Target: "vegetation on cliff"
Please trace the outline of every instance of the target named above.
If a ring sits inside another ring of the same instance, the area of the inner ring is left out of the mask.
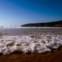
[[[25,27],[62,27],[62,20],[59,21],[51,22],[39,23],[30,23],[22,25],[20,26]]]

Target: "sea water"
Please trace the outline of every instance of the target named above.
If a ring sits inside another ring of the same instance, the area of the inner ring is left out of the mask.
[[[34,52],[38,53],[51,52],[53,48],[54,49],[58,49],[62,44],[62,29],[59,27],[53,28],[55,27],[49,28],[51,27],[45,28],[47,27],[43,28],[37,28],[39,27],[35,28],[15,28],[5,29],[1,29],[0,32],[3,34],[1,35],[0,36],[0,53],[3,53],[1,54],[6,55],[14,52],[15,51],[22,51],[24,53],[28,53],[29,52],[34,53]]]

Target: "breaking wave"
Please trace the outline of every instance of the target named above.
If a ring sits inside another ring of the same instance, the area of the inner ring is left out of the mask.
[[[19,35],[13,36],[6,35],[0,36],[0,53],[3,53],[1,54],[6,55],[14,52],[15,51],[22,51],[24,53],[28,53],[29,52],[34,53],[35,52],[39,53],[50,52],[53,50],[51,49],[58,49],[62,44],[62,35],[59,35],[55,34],[57,35],[53,34],[40,34],[42,35],[38,34],[40,35],[36,35],[32,34],[34,35],[25,35],[17,36]]]

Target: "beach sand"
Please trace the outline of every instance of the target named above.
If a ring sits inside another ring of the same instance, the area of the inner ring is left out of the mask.
[[[13,53],[8,55],[0,55],[0,62],[62,62],[62,48],[61,46],[59,50],[55,50],[54,52],[42,53],[41,54],[37,53],[33,54],[35,53],[31,54],[23,54],[16,52]]]

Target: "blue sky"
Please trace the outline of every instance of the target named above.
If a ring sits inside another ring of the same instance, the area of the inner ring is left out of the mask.
[[[11,26],[9,27],[15,26],[13,27],[19,26],[23,24],[29,23],[33,23],[37,22],[35,23],[40,22],[47,22],[59,20],[62,20],[62,0],[0,0],[0,26],[5,26],[6,27]]]

